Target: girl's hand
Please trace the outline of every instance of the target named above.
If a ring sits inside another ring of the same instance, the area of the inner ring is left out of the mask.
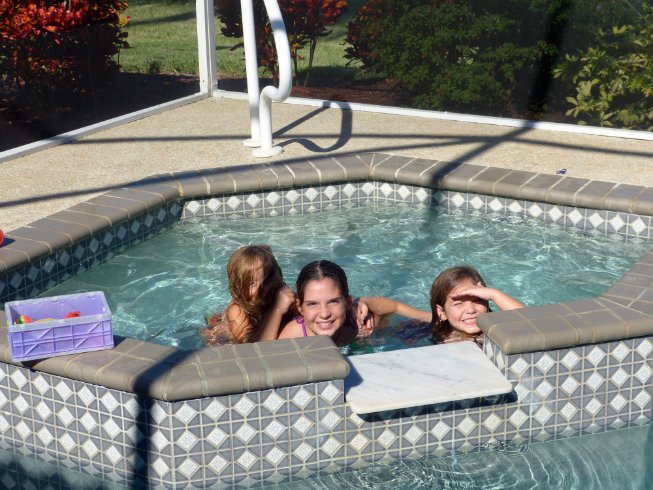
[[[454,295],[452,295],[452,299],[457,299],[465,297],[475,297],[485,301],[491,301],[495,303],[499,309],[506,311],[521,308],[525,306],[522,302],[508,295],[500,290],[483,286],[480,282],[477,286],[461,290]]]
[[[281,288],[277,291],[275,299],[275,308],[281,311],[282,314],[284,314],[288,311],[290,307],[295,301],[295,295],[291,288],[284,284]]]
[[[452,299],[459,299],[465,297],[473,297],[481,299],[487,301],[493,300],[494,296],[496,296],[496,290],[483,286],[480,282],[474,287],[466,288],[456,292],[456,293],[451,296]]]
[[[367,337],[373,333],[375,326],[374,314],[370,310],[368,305],[364,302],[360,300],[354,303],[356,322],[358,329],[358,337]]]

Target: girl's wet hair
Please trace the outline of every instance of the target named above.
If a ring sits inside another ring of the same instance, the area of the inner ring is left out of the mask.
[[[269,246],[265,245],[248,245],[240,248],[233,253],[227,264],[227,273],[230,292],[234,303],[241,307],[249,317],[252,329],[244,334],[243,339],[236,339],[240,342],[246,342],[251,333],[260,325],[264,313],[274,301],[276,293],[284,284],[282,272]],[[250,293],[250,286],[259,265],[263,266],[264,278],[254,298]]]
[[[475,284],[481,283],[482,286],[487,286],[479,272],[471,266],[455,266],[447,269],[440,273],[434,281],[430,291],[430,303],[432,312],[431,331],[434,343],[442,343],[451,333],[453,329],[447,320],[440,319],[437,310],[438,305],[443,308],[449,294],[464,281],[468,280]]]
[[[316,280],[320,280],[326,278],[332,279],[339,289],[341,294],[345,298],[349,298],[348,280],[344,271],[339,265],[327,260],[319,260],[310,263],[303,267],[298,276],[296,283],[296,295],[300,302],[303,302],[306,285],[311,281]]]

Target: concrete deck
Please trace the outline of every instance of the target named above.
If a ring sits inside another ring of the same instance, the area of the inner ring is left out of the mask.
[[[570,176],[653,187],[653,142],[649,141],[470,123],[285,104],[276,104],[273,108],[273,128],[276,142],[284,147],[283,155],[269,160],[256,160],[241,142],[249,136],[248,106],[245,100],[213,97],[96,133],[70,143],[0,163],[0,228],[9,231],[66,208],[115,187],[158,173],[220,167],[251,163],[373,151],[439,160],[456,161],[552,174],[564,167]]]

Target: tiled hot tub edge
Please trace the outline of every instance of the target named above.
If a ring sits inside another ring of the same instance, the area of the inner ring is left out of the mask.
[[[514,399],[475,400],[378,414],[365,420],[353,414],[346,403],[343,382],[348,367],[337,350],[327,338],[218,347],[187,352],[130,339],[119,339],[114,350],[48,359],[25,366],[11,364],[6,343],[0,352],[0,432],[4,445],[17,452],[34,453],[82,471],[99,472],[112,480],[130,482],[141,480],[171,488],[218,483],[247,485],[283,481],[400,457],[476,450],[502,443],[543,440],[649,423],[651,415],[653,328],[649,312],[652,258],[649,252],[611,289],[596,299],[521,310],[487,315],[483,321],[488,337],[484,351],[515,386]],[[520,212],[553,223],[645,240],[651,235],[651,189],[469,165],[376,154],[366,154],[151,177],[135,185],[133,190],[114,191],[8,234],[15,242],[0,250],[0,299],[36,294],[80,269],[100,262],[183,219],[220,215],[225,219],[249,214],[264,215],[267,209],[256,192],[277,189],[278,212],[311,212],[354,197],[372,202],[393,202],[500,213]],[[274,357],[282,359],[281,376],[275,379]],[[227,194],[233,200],[208,197]],[[423,191],[433,186],[449,191]],[[568,206],[590,207],[588,212]]]

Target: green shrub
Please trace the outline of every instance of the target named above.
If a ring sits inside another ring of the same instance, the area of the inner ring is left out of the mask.
[[[647,4],[640,4],[641,15],[636,18],[633,23],[615,26],[607,30],[599,29],[594,43],[585,50],[575,55],[567,55],[564,61],[556,68],[555,75],[572,82],[575,88],[575,95],[565,98],[572,107],[565,113],[577,119],[580,124],[589,124],[610,127],[615,126],[632,129],[653,130],[653,8]]]
[[[119,68],[114,58],[121,48],[127,46],[122,28],[128,20],[122,15],[127,3],[117,0],[69,0],[65,2],[49,0],[32,1],[16,0],[0,0],[0,92],[26,97],[43,105],[74,103],[103,81],[107,74]]]
[[[559,58],[567,49],[587,46],[597,25],[601,25],[617,16],[628,16],[623,7],[607,0],[369,0],[357,12],[348,28],[346,56],[350,61],[359,60],[367,71],[396,79],[412,97],[414,106],[428,109],[470,111],[498,115],[511,115],[542,111],[553,102],[553,70]]]

